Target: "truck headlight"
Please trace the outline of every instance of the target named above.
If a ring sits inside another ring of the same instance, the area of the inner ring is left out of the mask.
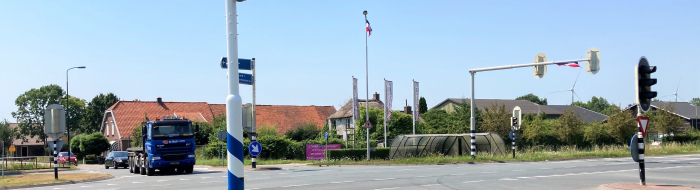
[[[195,158],[195,154],[190,154],[189,156],[188,154],[188,158]]]
[[[159,160],[162,158],[158,156],[154,156],[153,155],[152,160]]]

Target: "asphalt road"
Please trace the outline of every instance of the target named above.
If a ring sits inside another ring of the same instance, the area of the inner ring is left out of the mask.
[[[305,189],[353,189],[383,190],[396,189],[596,189],[600,184],[623,182],[638,182],[638,165],[629,158],[615,158],[611,159],[586,159],[563,161],[460,164],[436,165],[388,166],[334,166],[328,167],[289,165],[282,166],[283,170],[246,172],[245,177],[246,189]],[[159,174],[149,177],[129,173],[125,168],[116,170],[93,167],[79,172],[108,173],[115,175],[114,179],[96,182],[43,187],[34,189],[83,189],[87,190],[110,189],[132,189],[143,188],[151,190],[192,189],[200,190],[217,189],[226,189],[226,172],[215,171],[211,168],[196,168],[194,174]],[[700,188],[700,154],[694,155],[664,156],[647,157],[646,176],[648,183],[662,183],[682,185]]]

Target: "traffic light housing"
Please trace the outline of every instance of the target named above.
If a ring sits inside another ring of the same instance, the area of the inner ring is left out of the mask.
[[[516,117],[512,117],[512,126],[514,127],[518,125],[518,119]]]
[[[657,79],[651,77],[651,73],[656,72],[656,66],[649,66],[648,61],[645,56],[641,57],[637,67],[635,68],[636,98],[636,102],[643,113],[649,111],[651,104],[653,98],[657,97],[657,91],[652,91],[651,86],[657,84]]]

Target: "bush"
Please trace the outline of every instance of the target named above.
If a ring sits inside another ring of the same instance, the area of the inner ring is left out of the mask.
[[[691,127],[687,129],[686,133],[673,136],[667,136],[662,138],[662,142],[668,142],[685,143],[689,143],[697,141],[700,141],[700,130],[695,129]]]
[[[80,152],[86,154],[99,154],[109,149],[110,145],[107,139],[103,134],[99,132],[95,132],[83,138],[80,144]]]
[[[314,124],[314,123],[309,122],[307,123],[302,125],[293,130],[287,131],[285,134],[285,136],[292,140],[297,141],[303,141],[308,139],[312,139],[316,138],[319,133],[322,131],[317,128],[319,127]]]
[[[353,160],[364,160],[366,159],[367,149],[339,149],[335,150],[329,150],[329,158],[332,160],[340,160],[344,159]],[[370,156],[374,159],[389,159],[390,148],[376,148],[376,151],[372,151],[370,152]]]

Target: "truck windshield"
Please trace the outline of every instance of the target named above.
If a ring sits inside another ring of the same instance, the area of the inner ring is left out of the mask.
[[[170,137],[187,136],[191,136],[193,135],[191,126],[189,125],[166,125],[162,126],[154,126],[152,132],[152,137]]]

